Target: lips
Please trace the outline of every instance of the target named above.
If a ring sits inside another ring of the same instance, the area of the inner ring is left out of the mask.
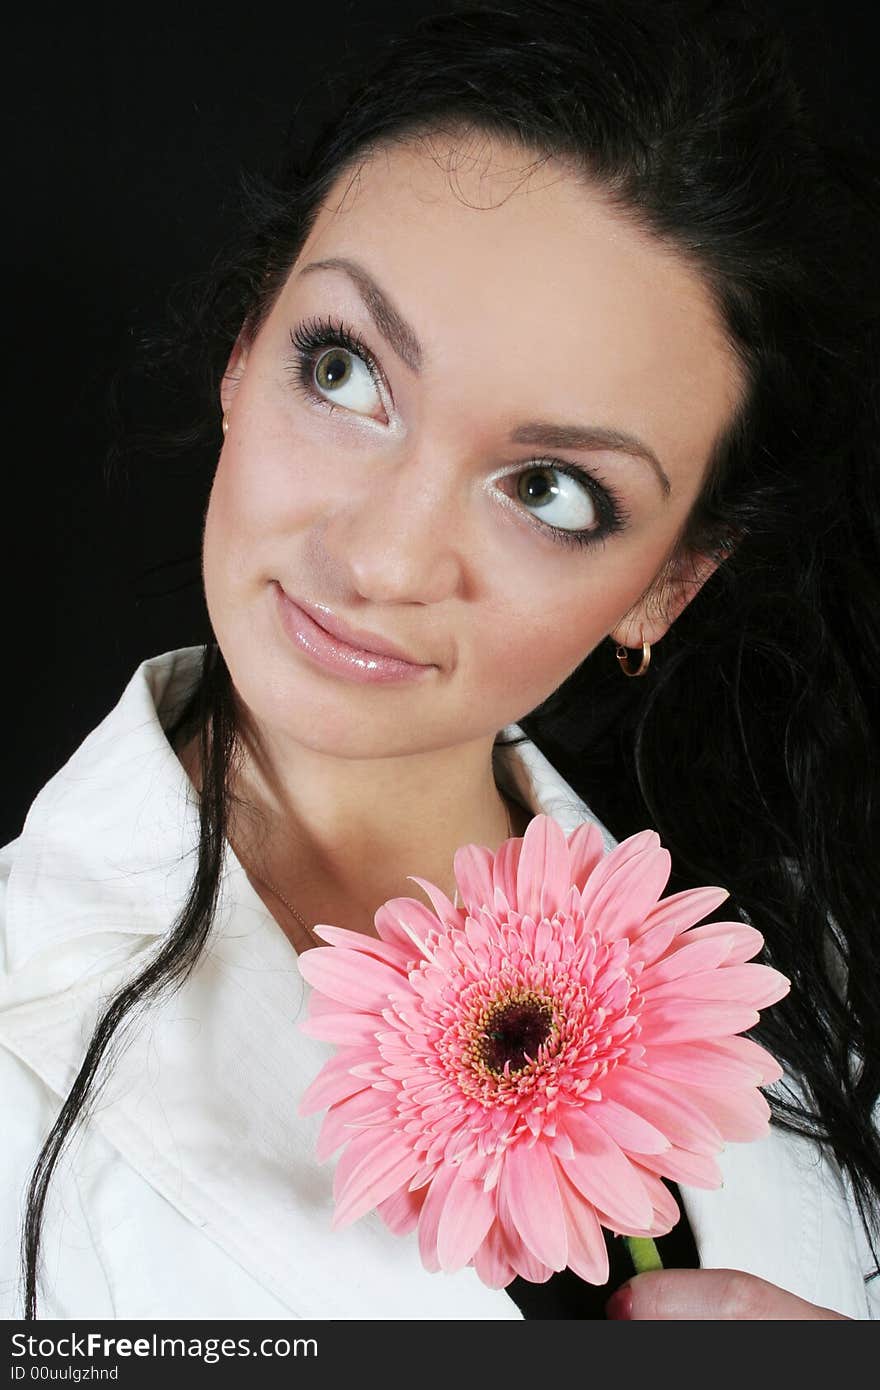
[[[374,655],[385,656],[417,666],[426,666],[435,664],[421,662],[402,647],[379,635],[353,626],[345,622],[324,605],[313,604],[291,595],[279,584],[282,592],[289,601],[296,605],[331,636],[357,649]]]

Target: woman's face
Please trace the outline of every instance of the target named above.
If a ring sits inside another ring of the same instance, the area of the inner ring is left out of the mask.
[[[260,726],[323,753],[369,758],[445,748],[489,737],[538,706],[607,635],[632,647],[657,640],[714,567],[708,559],[665,595],[663,613],[643,599],[671,552],[702,483],[711,448],[736,408],[742,382],[707,292],[691,268],[608,209],[599,195],[550,162],[528,167],[521,153],[495,141],[456,147],[438,139],[385,151],[334,187],[268,319],[252,342],[233,353],[221,393],[229,424],[210,499],[204,534],[204,580],[210,617],[238,693]],[[429,668],[414,680],[358,681],[318,663],[282,623],[279,587],[293,600],[323,607],[344,623],[389,641]]]

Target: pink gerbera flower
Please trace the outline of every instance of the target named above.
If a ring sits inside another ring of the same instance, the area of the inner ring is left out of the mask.
[[[457,909],[437,886],[411,875],[435,908],[405,896],[387,901],[374,916],[378,938],[330,926],[315,929],[331,945],[304,953],[299,967],[313,989],[303,1031],[340,1048],[302,1097],[301,1115],[328,1107],[317,1145],[322,1161],[345,1144],[334,1174],[335,1229],[376,1208],[394,1233],[418,1230],[419,1251],[427,1269],[451,1271],[472,1264],[487,1286],[502,1288],[518,1274],[536,1283],[567,1266],[590,1283],[603,1284],[609,1276],[603,1226],[625,1236],[656,1236],[670,1231],[680,1212],[662,1177],[709,1189],[722,1183],[714,1157],[728,1140],[747,1141],[766,1134],[770,1111],[757,1086],[779,1079],[782,1070],[764,1049],[737,1034],[758,1022],[758,1010],[784,996],[790,984],[779,972],[747,961],[764,945],[760,933],[738,921],[693,926],[730,896],[720,887],[688,890],[658,901],[672,865],[654,830],[632,835],[606,855],[597,826],[586,822],[568,836],[549,816],[536,815],[521,838],[508,839],[497,852],[469,844],[455,852],[454,873],[464,905]]]

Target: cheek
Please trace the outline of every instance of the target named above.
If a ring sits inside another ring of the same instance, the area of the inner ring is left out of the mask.
[[[322,479],[315,452],[299,441],[283,440],[268,435],[261,439],[248,430],[246,446],[230,438],[221,453],[211,491],[204,527],[204,566],[207,583],[210,576],[220,583],[240,578],[241,582],[260,580],[262,567],[275,565],[285,554],[285,543],[293,535],[311,525],[327,505],[326,479]]]
[[[522,715],[546,699],[608,634],[640,596],[653,577],[652,556],[625,554],[618,541],[615,555],[612,544],[574,557],[567,550],[539,565],[532,555],[530,564],[518,567],[503,598],[486,605],[471,647],[473,687],[487,695],[490,689],[516,696]]]
[[[240,589],[252,531],[248,490],[243,484],[242,468],[234,445],[227,443],[222,451],[213,482],[204,523],[202,563],[205,591],[209,609],[213,610]]]

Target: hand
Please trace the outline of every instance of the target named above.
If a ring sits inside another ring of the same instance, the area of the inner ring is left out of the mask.
[[[664,1270],[647,1272],[634,1276],[618,1289],[606,1305],[606,1316],[614,1319],[653,1320],[853,1320],[837,1312],[815,1305],[760,1278],[741,1271],[724,1269]]]

